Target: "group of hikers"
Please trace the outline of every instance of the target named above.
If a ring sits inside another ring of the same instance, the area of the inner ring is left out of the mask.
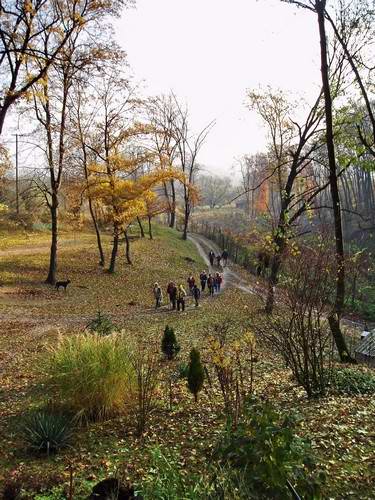
[[[223,282],[223,278],[220,272],[207,273],[204,269],[200,274],[199,278],[200,284],[200,288],[198,285],[193,275],[190,275],[187,280],[188,289],[190,296],[195,300],[195,307],[199,307],[199,301],[203,292],[207,289],[209,296],[213,296],[220,291]],[[181,311],[185,311],[185,301],[188,294],[182,284],[176,285],[176,282],[170,281],[167,287],[167,292],[171,309]],[[225,249],[222,254],[215,256],[214,252],[211,249],[208,255],[211,266],[213,266],[216,258],[218,268],[221,266],[221,262],[223,259],[223,265],[227,265],[228,253]],[[163,296],[162,290],[159,284],[155,282],[153,290],[155,301],[155,310],[162,306]]]

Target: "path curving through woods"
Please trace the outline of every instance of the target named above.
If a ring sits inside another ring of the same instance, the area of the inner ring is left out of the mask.
[[[188,233],[188,239],[194,243],[200,256],[202,257],[210,273],[221,272],[223,279],[222,289],[229,287],[234,287],[250,294],[259,295],[259,291],[249,285],[243,280],[241,276],[230,268],[230,262],[228,258],[228,265],[223,267],[211,266],[209,262],[208,255],[209,251],[212,249],[215,255],[222,254],[222,251],[216,243],[201,235],[193,233]]]

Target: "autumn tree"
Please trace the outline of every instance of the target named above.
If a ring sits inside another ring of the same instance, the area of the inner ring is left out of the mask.
[[[179,111],[174,96],[170,94],[168,95],[163,95],[149,99],[145,104],[147,117],[149,122],[152,126],[152,131],[150,138],[151,146],[157,155],[159,163],[171,167],[175,166],[177,159],[177,141],[174,133],[174,127]],[[163,185],[163,190],[168,207],[169,227],[174,228],[176,223],[176,191],[175,180],[171,178],[170,182]]]
[[[266,312],[271,313],[273,309],[275,291],[284,253],[295,232],[295,226],[301,216],[310,209],[315,198],[327,185],[318,186],[309,182],[314,154],[322,147],[321,136],[321,123],[323,116],[320,94],[309,110],[302,125],[292,118],[293,107],[281,91],[274,92],[268,88],[265,93],[249,92],[250,106],[257,111],[267,126],[270,142],[268,159],[269,165],[265,172],[263,178],[255,188],[259,189],[265,183],[275,183],[278,196],[277,200],[271,202],[274,216],[274,225],[271,235],[268,240],[268,251],[272,255],[266,304]]]
[[[100,200],[105,207],[108,219],[112,223],[114,237],[110,265],[108,271],[113,274],[115,267],[120,235],[124,234],[126,245],[126,254],[128,263],[132,263],[129,256],[129,241],[127,235],[128,228],[132,221],[147,211],[147,200],[151,200],[153,196],[153,188],[173,178],[178,178],[178,174],[172,170],[157,168],[134,179],[131,174],[143,165],[145,158],[130,156],[123,152],[108,156],[102,162],[91,165],[90,189],[94,197]],[[142,132],[139,124],[132,129],[127,130],[127,139]]]
[[[203,174],[199,174],[196,182],[199,193],[201,204],[207,205],[212,209],[226,203],[231,199],[233,191],[232,183],[229,177],[210,174]]]
[[[316,14],[318,27],[320,47],[321,75],[322,85],[324,100],[325,124],[325,137],[329,174],[329,184],[332,202],[332,209],[334,222],[335,242],[336,268],[337,272],[335,305],[328,319],[330,324],[331,329],[341,360],[354,362],[350,355],[343,335],[340,326],[340,322],[344,307],[345,299],[345,256],[341,206],[335,146],[333,114],[333,99],[336,91],[332,89],[331,82],[332,73],[331,75],[329,64],[328,38],[326,25],[327,9],[327,0],[308,0],[304,1],[292,0],[284,0],[288,2],[307,9]]]
[[[100,12],[101,16],[108,13],[117,14],[124,2],[120,0],[106,1],[76,0],[3,0],[0,3],[0,96],[0,136],[2,132],[6,115],[12,105],[26,94],[41,79],[45,78],[50,67],[62,53],[69,40],[74,37]]]
[[[178,163],[186,180],[183,186],[184,217],[183,226],[183,239],[186,240],[191,212],[196,200],[197,191],[194,187],[199,169],[198,155],[208,135],[214,124],[213,121],[206,126],[197,134],[192,134],[188,109],[180,104],[175,96],[173,96],[175,101],[177,112],[172,124],[173,136],[177,146]]]
[[[101,45],[105,36],[96,37],[94,42],[92,36],[100,21],[104,34],[108,27],[110,19],[105,16],[109,13],[117,13],[116,8],[120,3],[96,2],[92,2],[89,13],[85,20],[81,19],[81,26],[68,39],[56,58],[51,63],[45,73],[31,88],[35,116],[44,139],[44,149],[47,166],[45,175],[37,177],[34,181],[42,192],[51,215],[51,245],[49,269],[46,283],[54,284],[56,280],[57,266],[58,223],[59,193],[63,179],[63,172],[73,155],[74,142],[69,130],[71,125],[71,95],[74,83],[79,79],[83,79],[100,60],[103,51]],[[48,59],[48,46],[49,34],[46,33],[44,43],[40,50],[44,55],[44,59]]]
[[[245,155],[237,160],[241,176],[241,180],[239,188],[240,193],[232,200],[244,200],[246,214],[250,220],[254,219],[259,213],[268,211],[268,200],[264,200],[264,196],[260,196],[259,189],[262,185],[262,180],[267,176],[268,162],[267,154],[263,153],[257,153],[253,155]]]

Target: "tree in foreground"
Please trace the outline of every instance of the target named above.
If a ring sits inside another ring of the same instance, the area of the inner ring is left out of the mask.
[[[204,378],[204,368],[201,362],[199,350],[193,348],[190,353],[190,361],[188,369],[188,378],[187,376],[188,383],[188,387],[190,391],[194,396],[196,403],[198,400],[198,394],[201,390],[203,386]]]
[[[308,397],[313,398],[324,396],[330,379],[333,349],[333,343],[327,319],[334,305],[333,301],[335,293],[335,260],[332,256],[332,248],[324,239],[320,237],[316,248],[306,248],[302,254],[296,257],[289,257],[285,265],[284,298],[282,306],[277,307],[272,318],[267,317],[254,323],[254,327],[265,345],[269,346],[281,355],[287,366],[292,372],[295,380],[305,390]]]
[[[173,328],[167,325],[164,331],[164,334],[162,339],[161,348],[162,351],[168,360],[172,360],[178,353],[180,351],[180,347],[177,341],[175,333]]]
[[[99,12],[101,16],[108,12],[117,13],[123,2],[119,1],[109,2],[105,1],[55,0],[2,0],[0,4],[0,68],[2,76],[0,90],[0,135],[1,135],[6,115],[12,105],[27,94],[34,84],[45,78],[50,67],[63,51],[70,39],[77,35],[85,27],[86,23],[96,17]]]
[[[328,45],[326,26],[327,6],[327,0],[307,0],[303,1],[293,0],[284,0],[290,3],[308,9],[317,15],[320,46],[321,72],[322,85],[324,100],[325,122],[325,137],[328,161],[329,179],[329,184],[331,196],[334,223],[335,241],[336,271],[336,292],[335,305],[328,319],[333,337],[335,341],[341,360],[345,362],[355,362],[349,353],[344,336],[341,330],[340,323],[344,308],[345,298],[345,259],[344,240],[342,222],[341,202],[338,181],[338,175],[335,146],[333,119],[333,99],[336,92],[332,84],[332,75],[330,75]]]

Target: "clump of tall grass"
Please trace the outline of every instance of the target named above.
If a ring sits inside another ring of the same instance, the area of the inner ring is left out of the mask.
[[[104,337],[94,333],[88,333],[65,338],[59,342],[58,346],[51,349],[46,365],[47,387],[58,404],[86,419],[102,420],[124,410],[126,406],[134,398],[135,374],[129,358],[129,351],[126,342],[120,335]]]

